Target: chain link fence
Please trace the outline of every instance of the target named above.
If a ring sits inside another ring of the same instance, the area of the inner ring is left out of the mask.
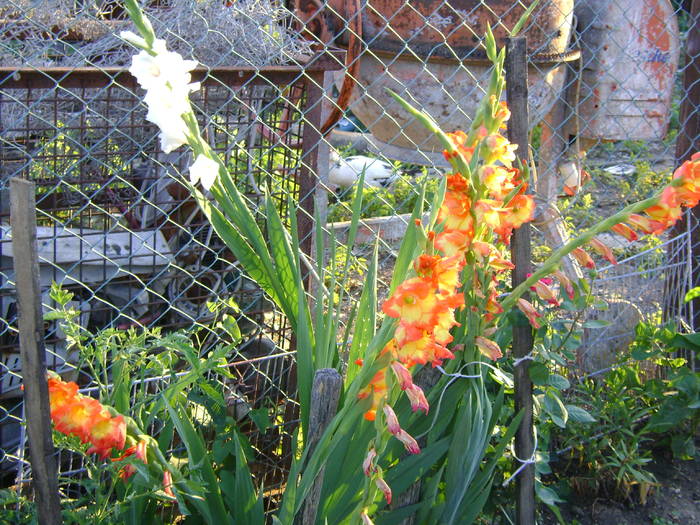
[[[169,47],[203,64],[195,73],[204,86],[192,97],[207,139],[224,158],[252,203],[260,202],[265,187],[275,196],[283,219],[296,214],[305,248],[310,254],[314,212],[340,242],[335,257],[349,257],[357,278],[346,283],[349,300],[358,295],[374,239],[380,238],[380,279],[387,288],[396,248],[423,183],[430,198],[447,166],[438,143],[387,94],[390,88],[429,112],[447,131],[468,127],[490,71],[479,42],[490,23],[500,44],[532,2],[301,0],[155,0],[148,3],[148,13]],[[0,5],[0,188],[13,176],[36,181],[41,280],[46,308],[53,306],[47,292],[53,280],[74,293],[71,305],[85,330],[161,327],[166,332],[196,327],[204,332],[201,352],[221,341],[215,302],[233,298],[244,341],[227,357],[251,406],[265,406],[275,427],[250,438],[262,465],[260,480],[267,488],[281,482],[291,454],[284,441],[295,425],[293,338],[283,318],[224,248],[180,181],[191,161],[187,153],[158,153],[157,130],[146,122],[142,94],[125,68],[135,50],[115,36],[130,26],[119,0],[1,0]],[[628,203],[647,196],[690,151],[675,151],[679,135],[690,148],[698,139],[689,126],[693,113],[678,115],[689,93],[680,80],[696,58],[687,54],[686,36],[695,30],[686,8],[668,0],[549,0],[539,3],[522,32],[528,37],[530,121],[537,204],[535,264],[573,235]],[[695,305],[682,303],[685,292],[695,284],[697,219],[691,214],[664,238],[627,243],[612,234],[603,239],[615,252],[619,265],[600,265],[592,290],[609,308],[595,314],[605,327],[585,330],[571,374],[580,379],[615,367],[641,321],[661,322],[665,314],[693,326]],[[24,448],[8,196],[0,189],[0,440],[4,484],[20,484],[28,478]],[[87,389],[91,379],[77,370],[78,359],[57,322],[46,324],[47,358],[51,368],[80,378]],[[364,221],[354,251],[342,250],[352,185],[363,170],[366,175]],[[60,465],[64,475],[82,468],[75,458]],[[571,260],[563,268],[574,277],[582,272]]]

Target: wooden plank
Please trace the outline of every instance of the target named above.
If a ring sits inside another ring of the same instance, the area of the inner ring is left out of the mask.
[[[312,454],[328,425],[336,413],[342,385],[342,378],[335,369],[327,368],[318,370],[315,374],[311,395],[311,400],[308,443],[307,448],[309,457]],[[325,471],[325,467],[322,467],[317,475],[306,499],[301,513],[295,519],[295,525],[311,525],[315,523],[319,505]]]
[[[528,164],[528,114],[527,99],[528,93],[527,76],[526,37],[507,38],[505,67],[508,104],[511,112],[511,117],[508,122],[508,138],[513,143],[518,144],[517,157],[524,166]],[[524,415],[516,436],[515,446],[517,457],[524,461],[532,456],[534,446],[532,384],[528,372],[530,360],[522,360],[514,369],[515,397],[515,411],[524,410]],[[516,524],[521,525],[535,525],[535,494],[534,489],[535,473],[534,464],[527,464],[517,477],[517,503]],[[512,282],[513,288],[523,282],[531,271],[531,229],[528,223],[514,231],[511,241],[512,259],[515,267],[512,273]],[[516,359],[529,355],[532,350],[534,341],[531,326],[527,325],[513,327],[513,354]]]
[[[47,385],[42,311],[36,238],[36,228],[35,183],[14,177],[10,182],[10,203],[13,232],[14,268],[15,272],[19,321],[19,331],[26,423],[29,440],[30,456],[36,505],[40,524],[49,525],[62,523],[58,486],[56,459],[52,440],[48,389]]]

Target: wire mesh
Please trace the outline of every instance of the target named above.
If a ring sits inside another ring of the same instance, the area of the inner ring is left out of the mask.
[[[443,0],[286,1],[163,0],[149,3],[149,14],[170,47],[214,69],[193,102],[210,119],[199,122],[208,139],[226,159],[252,202],[259,202],[264,184],[270,188],[284,217],[297,212],[305,249],[310,250],[315,215],[342,240],[352,184],[366,171],[365,208],[358,246],[350,254],[358,278],[347,283],[349,300],[359,295],[373,240],[380,237],[380,280],[386,293],[397,245],[423,182],[430,196],[447,167],[437,143],[387,95],[388,87],[432,114],[447,131],[468,127],[490,72],[480,45],[488,22],[501,42],[531,2]],[[157,130],[145,124],[145,109],[131,80],[121,70],[133,51],[112,35],[129,26],[117,1],[6,0],[0,7],[5,38],[0,47],[1,170],[3,185],[11,175],[37,180],[43,284],[59,279],[74,292],[82,323],[89,327],[155,325],[171,329],[196,325],[209,329],[214,318],[206,303],[215,297],[235,297],[244,312],[239,320],[253,341],[271,340],[275,348],[245,364],[248,376],[267,377],[258,395],[293,401],[293,344],[286,323],[228,255],[179,182],[191,160],[184,154],[157,153]],[[541,212],[535,222],[535,264],[571,237],[627,203],[646,197],[698,143],[699,130],[691,128],[698,101],[679,80],[695,68],[687,37],[698,30],[683,5],[667,0],[562,0],[541,2],[522,30],[528,38],[532,156],[538,172],[534,190]],[[623,242],[612,234],[605,237],[620,262],[614,268],[600,262],[593,293],[610,307],[595,317],[610,322],[604,329],[587,329],[570,373],[574,378],[603,373],[617,364],[639,321],[661,322],[663,317],[693,327],[696,305],[682,302],[686,291],[697,284],[697,218],[691,213],[659,241]],[[0,389],[6,414],[0,424],[4,449],[16,455],[21,407],[15,401],[18,367],[6,194],[0,194],[2,221],[0,306],[3,322],[0,340],[4,367]],[[47,326],[52,365],[59,367],[72,357],[58,326]],[[258,446],[275,483],[288,457],[271,442]],[[323,74],[323,70],[340,68],[337,58],[323,65],[311,53],[339,46],[348,52],[343,71]],[[335,103],[345,118],[321,138]],[[581,270],[567,261],[564,270],[576,277]],[[677,136],[684,138],[688,151],[676,151]],[[303,206],[287,210],[289,194]],[[692,111],[679,116],[679,106],[689,101]],[[284,426],[297,417],[292,407]]]

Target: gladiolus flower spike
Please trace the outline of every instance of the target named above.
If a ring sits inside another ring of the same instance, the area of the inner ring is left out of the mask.
[[[90,397],[79,394],[77,384],[63,381],[57,375],[51,374],[48,378],[48,386],[50,401],[50,414],[56,430],[64,434],[76,436],[84,443],[90,443],[89,453],[96,453],[103,459],[109,457],[113,450],[120,451],[124,449],[126,440],[126,423],[122,415],[113,416],[109,409]]]

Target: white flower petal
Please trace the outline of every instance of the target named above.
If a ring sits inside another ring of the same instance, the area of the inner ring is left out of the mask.
[[[211,188],[217,178],[219,169],[219,164],[214,160],[204,155],[199,155],[190,168],[190,181],[193,185],[201,181],[202,186],[207,190]]]

